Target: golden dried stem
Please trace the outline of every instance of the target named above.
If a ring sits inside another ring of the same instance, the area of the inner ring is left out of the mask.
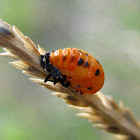
[[[56,92],[52,93],[54,95],[65,100],[66,103],[70,104],[70,108],[71,107],[78,110],[83,113],[78,113],[77,115],[81,117],[85,118],[96,124],[94,126],[105,130],[114,133],[116,137],[117,138],[121,140],[140,140],[140,127],[139,122],[135,119],[130,110],[126,107],[124,105],[121,101],[119,107],[112,98],[106,96],[100,92],[97,93],[93,95],[89,95],[85,94],[82,95],[74,91],[72,87],[66,88],[62,87],[60,83],[59,83],[55,85],[51,82],[44,83],[44,80],[48,73],[45,73],[42,68],[40,64],[40,55],[45,53],[45,51],[42,47],[38,46],[38,49],[34,44],[29,38],[25,36],[14,26],[12,27],[8,24],[7,23],[0,20],[0,46],[4,47],[5,52],[0,54],[2,56],[6,56],[15,59],[16,61],[9,63],[11,64],[19,69],[21,69],[24,73],[33,77],[37,77],[38,79],[34,78],[30,78],[30,80],[41,85],[46,88],[54,91]]]

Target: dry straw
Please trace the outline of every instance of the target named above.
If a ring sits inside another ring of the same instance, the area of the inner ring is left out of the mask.
[[[23,35],[15,26],[12,27],[8,24],[7,23],[0,20],[0,46],[4,47],[5,52],[0,54],[2,56],[6,56],[15,59],[16,61],[9,63],[11,64],[17,68],[22,70],[25,74],[29,75],[36,78],[30,78],[30,80],[41,85],[46,88],[51,90],[54,91],[52,94],[60,98],[64,99],[66,103],[70,104],[70,107],[74,108],[81,112],[76,115],[87,119],[94,123],[94,126],[102,129],[108,132],[114,133],[116,138],[120,140],[140,140],[140,125],[139,123],[134,117],[128,108],[124,106],[125,105],[121,102],[120,102],[119,107],[111,97],[106,96],[100,92],[97,93],[93,95],[86,95],[84,94],[82,95],[77,92],[74,91],[71,87],[67,88],[62,87],[59,83],[55,85],[54,85],[50,82],[44,83],[44,79],[45,79],[48,73],[45,73],[40,65],[40,55],[45,53],[44,49],[38,45],[37,48],[35,45],[28,37]]]

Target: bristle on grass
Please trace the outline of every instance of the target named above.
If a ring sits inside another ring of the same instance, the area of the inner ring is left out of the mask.
[[[54,91],[52,94],[58,97],[63,99],[66,103],[70,104],[69,106],[77,110],[82,113],[78,113],[77,116],[79,116],[83,118],[85,118],[94,123],[94,127],[97,127],[104,130],[108,132],[114,133],[116,138],[120,140],[140,140],[140,124],[134,117],[129,109],[121,102],[120,101],[120,106],[117,105],[113,99],[113,98],[106,96],[100,92],[97,93],[93,95],[88,95],[84,94],[82,95],[77,92],[74,91],[73,88],[69,87],[70,88],[65,88],[59,83],[58,82],[55,86],[52,82],[49,82],[45,83],[44,80],[48,74],[48,73],[43,71],[43,69],[40,64],[40,56],[46,52],[42,47],[38,45],[36,48],[36,46],[31,39],[26,36],[22,35],[24,34],[14,26],[12,27],[8,24],[7,23],[0,20],[0,46],[3,47],[5,52],[0,54],[2,56],[4,56],[12,58],[16,60],[16,61],[9,63],[11,64],[15,67],[23,71],[23,73],[33,77],[38,77],[36,78],[30,78],[30,80],[34,82],[43,86],[43,87],[51,90]]]

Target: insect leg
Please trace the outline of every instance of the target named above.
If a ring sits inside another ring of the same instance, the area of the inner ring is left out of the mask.
[[[55,85],[59,80],[60,79],[56,79],[54,76],[54,82],[53,80],[54,84]]]
[[[66,76],[64,74],[63,79],[64,82],[66,80]]]
[[[64,80],[60,79],[59,80],[63,87],[69,87],[71,83],[69,82],[64,83]]]
[[[48,79],[53,75],[49,74],[44,81],[46,83],[47,81],[51,81]]]

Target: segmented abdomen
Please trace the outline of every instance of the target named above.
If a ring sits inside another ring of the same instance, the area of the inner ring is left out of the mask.
[[[101,65],[100,64],[94,57],[81,50],[74,48],[66,48],[62,50],[61,49],[55,51],[50,54],[50,63],[54,66],[58,68],[63,75],[66,75],[67,79],[67,80],[71,82],[72,87],[76,87],[77,85],[78,90],[85,92],[87,91],[92,92],[98,91],[103,85],[104,81],[104,72]]]

